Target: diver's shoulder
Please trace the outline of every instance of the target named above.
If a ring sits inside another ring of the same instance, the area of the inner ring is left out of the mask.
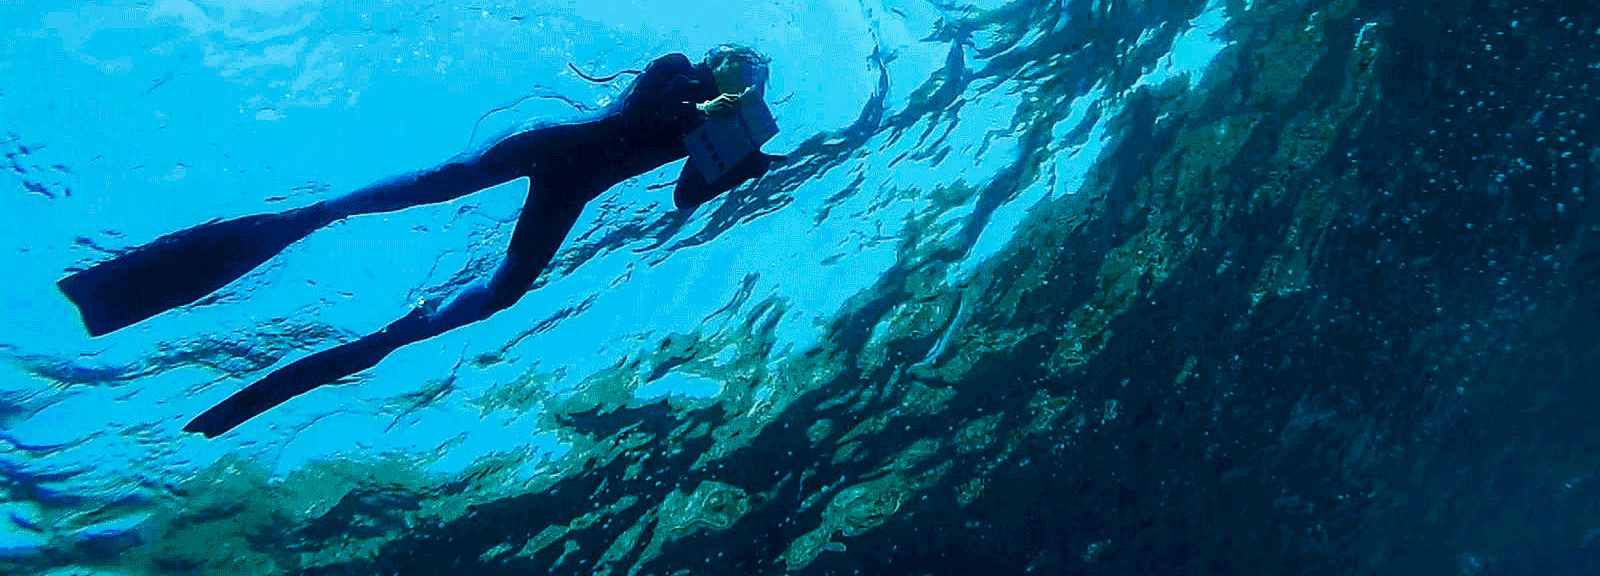
[[[652,66],[666,66],[674,68],[687,68],[692,67],[691,61],[686,54],[679,52],[673,52],[658,57],[652,62]]]

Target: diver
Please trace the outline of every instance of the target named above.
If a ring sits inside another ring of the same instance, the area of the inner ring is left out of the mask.
[[[779,157],[760,153],[759,146],[777,130],[763,99],[771,59],[746,46],[727,44],[712,48],[698,64],[679,52],[652,60],[614,102],[593,118],[540,124],[499,140],[483,150],[461,154],[435,167],[386,179],[339,197],[294,210],[210,222],[172,234],[61,279],[57,286],[78,308],[89,334],[99,337],[203,297],[237,279],[313,231],[348,217],[443,202],[519,178],[528,178],[528,193],[503,259],[493,273],[441,305],[423,304],[375,333],[291,362],[194,418],[183,430],[214,437],[289,399],[371,367],[398,348],[486,318],[518,302],[553,258],[587,203],[612,186],[686,157],[672,196],[677,209],[691,209],[748,180],[761,177]]]

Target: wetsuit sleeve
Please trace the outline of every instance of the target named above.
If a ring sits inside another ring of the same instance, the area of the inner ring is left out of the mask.
[[[741,184],[746,181],[763,176],[774,161],[784,158],[757,152],[748,157],[715,181],[707,182],[698,167],[694,165],[692,160],[684,163],[674,191],[674,204],[679,209],[692,209]]]

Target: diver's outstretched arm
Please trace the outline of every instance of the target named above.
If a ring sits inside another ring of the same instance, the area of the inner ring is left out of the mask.
[[[391,352],[401,347],[485,318],[514,304],[528,289],[551,260],[583,210],[581,204],[550,201],[549,195],[533,189],[518,222],[505,258],[492,277],[469,288],[437,310],[419,308],[375,333],[351,342],[305,357],[277,370],[226,399],[188,423],[183,430],[215,437],[292,398],[374,366]]]

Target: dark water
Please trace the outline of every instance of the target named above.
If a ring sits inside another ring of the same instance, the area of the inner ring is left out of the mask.
[[[463,498],[511,465],[487,459],[448,483],[362,483],[314,515],[242,515],[229,499],[271,497],[307,489],[243,476],[200,486],[139,563],[167,573],[288,572],[315,574],[1600,574],[1600,296],[1600,213],[1590,200],[1600,159],[1600,15],[1582,2],[1226,1],[1225,47],[1198,80],[1139,87],[1137,80],[1206,7],[1204,1],[1064,1],[970,11],[930,32],[954,50],[904,110],[886,110],[881,90],[850,129],[806,140],[787,167],[736,204],[725,204],[692,244],[787,203],[790,192],[835,166],[877,153],[884,138],[917,138],[929,118],[962,118],[970,90],[1016,80],[1024,102],[1001,130],[1017,137],[1019,151],[988,181],[921,190],[936,202],[908,217],[891,266],[828,323],[818,345],[767,364],[784,302],[754,302],[736,331],[663,341],[656,354],[633,361],[660,372],[732,345],[724,399],[706,404],[569,402],[544,421],[576,444],[574,464],[528,488]],[[1101,119],[1108,134],[1078,193],[1049,198],[1027,213],[1013,241],[969,276],[954,275],[999,204],[1056,174],[1052,141],[1086,142]],[[228,550],[188,544],[212,529],[242,534]],[[1065,104],[1099,87],[1101,100],[1071,126]],[[760,384],[777,390],[769,400],[749,392]]]

